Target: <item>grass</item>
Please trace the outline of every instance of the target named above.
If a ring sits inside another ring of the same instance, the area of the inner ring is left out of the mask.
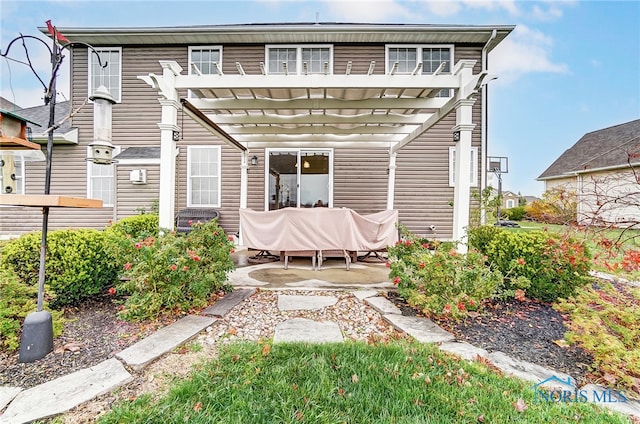
[[[434,345],[401,340],[377,345],[354,342],[321,345],[237,343],[223,347],[219,357],[198,367],[188,379],[176,384],[168,394],[156,400],[149,395],[121,403],[98,421],[102,424],[117,423],[319,423],[502,423],[506,422],[535,423],[545,422],[626,423],[626,418],[601,409],[592,404],[543,403],[534,401],[533,385],[517,379],[501,377],[482,363],[462,361],[440,352]]]

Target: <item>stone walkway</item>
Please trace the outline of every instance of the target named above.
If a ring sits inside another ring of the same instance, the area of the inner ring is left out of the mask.
[[[133,378],[127,369],[139,370],[193,338],[255,293],[253,288],[237,289],[204,311],[202,316],[187,316],[122,351],[113,358],[91,367],[26,390],[13,387],[0,387],[0,411],[6,407],[0,418],[2,424],[20,424],[61,414],[83,403],[126,384]],[[354,296],[374,309],[389,323],[423,343],[437,343],[442,350],[472,361],[479,356],[489,361],[504,373],[531,382],[534,387],[540,386],[573,391],[580,390],[590,393],[606,393],[606,388],[593,385],[577,388],[571,385],[570,376],[530,363],[511,358],[501,352],[489,352],[466,343],[457,342],[452,334],[444,330],[426,318],[403,316],[398,308],[375,290],[360,290],[352,292]],[[316,321],[304,318],[291,318],[277,325],[273,337],[274,343],[291,342],[342,342],[344,338],[338,323],[331,321]],[[277,307],[282,311],[317,310],[336,304],[337,298],[333,296],[313,296],[278,294]],[[599,404],[625,414],[640,416],[640,402],[630,400],[623,402],[604,402]]]

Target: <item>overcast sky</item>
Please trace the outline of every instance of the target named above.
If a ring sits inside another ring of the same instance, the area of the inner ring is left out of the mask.
[[[516,30],[490,54],[489,72],[500,77],[490,83],[488,140],[489,155],[509,157],[509,173],[503,176],[503,188],[526,195],[541,195],[544,184],[535,180],[557,157],[586,133],[640,118],[640,1],[486,1],[474,0],[452,1],[397,0],[253,1],[12,1],[0,0],[0,47],[4,53],[10,40],[20,34],[42,36],[38,30],[49,18],[58,28],[69,27],[167,26],[299,22],[402,23],[433,24],[516,25]],[[42,105],[43,88],[37,78],[23,65],[0,58],[0,95],[22,107]],[[32,44],[29,51],[41,77],[46,82],[50,77],[49,59],[44,46]],[[69,96],[69,77],[66,68],[57,81],[62,96]],[[10,53],[21,51],[15,44]]]

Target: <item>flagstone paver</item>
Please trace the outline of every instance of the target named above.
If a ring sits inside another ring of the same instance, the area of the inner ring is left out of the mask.
[[[218,300],[212,305],[203,310],[203,314],[207,316],[211,316],[220,318],[225,316],[236,306],[256,292],[256,288],[247,288],[243,289],[235,289],[231,292],[226,294],[223,298]]]
[[[16,395],[22,391],[22,388],[18,387],[0,387],[0,411],[14,399]]]
[[[363,300],[370,297],[374,297],[378,295],[378,291],[372,290],[358,290],[352,292],[353,295],[360,300]]]
[[[155,333],[131,346],[116,355],[116,357],[124,361],[126,364],[134,369],[140,369],[157,358],[171,351],[196,335],[201,331],[216,321],[216,318],[200,316],[189,315],[170,325],[161,329]]]
[[[334,296],[324,296],[320,295],[316,296],[294,295],[278,295],[278,309],[282,311],[299,310],[312,310],[321,309],[325,307],[336,305],[338,299]]]
[[[478,356],[483,357],[488,357],[488,352],[484,349],[477,347],[466,342],[460,342],[454,341],[452,342],[445,342],[440,344],[439,347],[442,350],[449,353],[454,354],[462,358],[470,361],[475,360]]]
[[[378,312],[383,315],[388,314],[394,314],[401,315],[402,311],[389,300],[381,296],[373,297],[365,298],[364,301],[372,307]]]
[[[0,417],[0,423],[5,424],[24,423],[53,416],[69,410],[74,407],[112,390],[131,381],[132,377],[117,359],[111,358],[93,367],[87,368],[23,391],[19,393]]]
[[[558,380],[563,380],[567,381],[571,376],[533,363],[516,359],[511,357],[500,351],[496,351],[489,354],[487,358],[497,367],[506,374],[518,377],[524,380],[533,382],[537,384],[551,377],[556,377],[556,380],[549,383],[552,388],[562,384]],[[575,387],[565,385],[568,390],[574,389]]]
[[[303,318],[293,318],[277,325],[275,329],[274,343],[291,342],[323,343],[340,342],[345,341],[337,323],[330,321],[321,322]]]
[[[398,330],[403,331],[422,343],[432,343],[445,342],[454,340],[454,335],[444,330],[427,318],[406,316],[393,314],[387,314],[382,317],[395,326]]]
[[[588,384],[580,388],[580,391],[587,397],[588,401],[594,402],[613,411],[629,415],[634,415],[640,418],[640,401],[621,396],[617,392],[595,384]]]

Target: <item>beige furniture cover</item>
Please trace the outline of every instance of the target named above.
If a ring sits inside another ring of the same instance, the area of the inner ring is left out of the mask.
[[[385,249],[389,245],[394,245],[398,239],[398,232],[397,228],[398,210],[387,210],[368,215],[361,215],[348,208],[286,208],[272,211],[255,211],[248,209],[240,209],[240,224],[244,246],[261,250],[291,251],[296,250],[326,250],[335,249],[353,251],[369,251]]]

